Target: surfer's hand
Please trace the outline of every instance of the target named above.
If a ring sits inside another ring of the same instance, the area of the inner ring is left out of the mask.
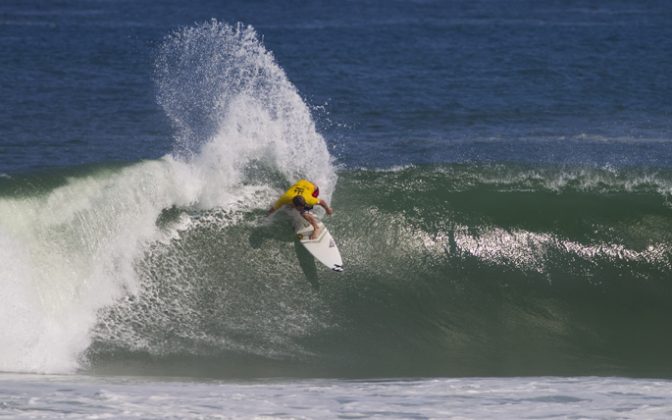
[[[327,215],[332,215],[333,213],[333,208],[329,207],[328,206],[325,210]]]

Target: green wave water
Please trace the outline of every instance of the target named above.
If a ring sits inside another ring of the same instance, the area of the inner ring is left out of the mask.
[[[136,265],[141,281],[141,293],[128,297],[100,312],[94,343],[87,352],[89,368],[100,373],[142,371],[153,374],[196,375],[219,377],[282,376],[370,377],[480,375],[620,375],[669,377],[672,340],[667,332],[672,292],[672,217],[669,196],[672,174],[664,171],[634,169],[450,165],[386,170],[343,170],[332,201],[337,213],[326,221],[343,255],[346,271],[339,275],[321,267],[294,240],[291,228],[283,214],[269,222],[261,210],[175,208],[164,211],[158,222],[166,229],[181,220],[179,232],[172,240],[153,244]]]

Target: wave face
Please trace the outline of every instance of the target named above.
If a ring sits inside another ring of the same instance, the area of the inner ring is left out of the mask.
[[[176,129],[175,153],[156,161],[141,162],[125,167],[104,167],[0,178],[0,255],[2,259],[0,299],[4,302],[0,312],[0,371],[68,372],[88,365],[87,351],[93,343],[113,341],[132,326],[103,317],[110,331],[94,327],[101,322],[101,313],[134,299],[144,300],[151,289],[158,287],[154,260],[163,246],[191,221],[171,208],[217,208],[240,212],[267,207],[274,195],[291,180],[306,176],[318,181],[328,198],[337,180],[325,142],[315,129],[309,110],[251,27],[230,26],[213,21],[180,30],[165,39],[155,65],[159,100]],[[216,224],[220,228],[235,222],[224,217]],[[166,263],[164,269],[179,271],[183,268]],[[132,342],[120,340],[126,349]],[[156,353],[157,347],[146,347]],[[170,276],[161,281],[174,281]],[[150,342],[154,338],[138,338]]]
[[[595,374],[667,376],[672,339],[666,334],[671,313],[669,302],[672,295],[672,218],[669,197],[672,173],[613,169],[453,165],[389,170],[353,170],[340,172],[339,187],[333,196],[336,214],[327,221],[343,254],[347,269],[341,276],[318,266],[295,242],[286,217],[268,223],[262,212],[244,209],[176,210],[164,219],[189,217],[189,224],[172,239],[149,247],[137,267],[143,289],[101,312],[89,356],[95,370],[215,376],[397,376]]]

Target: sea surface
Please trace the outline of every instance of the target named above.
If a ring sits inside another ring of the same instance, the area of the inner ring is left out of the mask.
[[[0,417],[57,418],[203,417],[598,418],[669,418],[672,414],[672,44],[672,3],[663,0],[565,1],[201,1],[2,0],[0,8]],[[286,214],[266,218],[266,209],[291,183],[303,177],[313,180],[336,212],[325,220],[343,255],[345,273],[334,273],[321,266],[296,242]]]

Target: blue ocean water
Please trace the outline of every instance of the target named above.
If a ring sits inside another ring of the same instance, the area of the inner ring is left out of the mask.
[[[468,1],[156,2],[79,0],[0,2],[0,262],[0,372],[82,375],[70,378],[3,374],[0,413],[37,418],[41,409],[81,417],[100,414],[162,416],[156,400],[184,415],[297,416],[373,415],[430,417],[561,416],[665,418],[669,413],[672,283],[672,4],[666,1]],[[321,269],[296,243],[284,215],[266,220],[265,208],[285,187],[302,176],[314,180],[337,211],[326,222],[339,245],[347,269],[340,276]],[[278,396],[278,386],[298,396],[299,405]],[[242,398],[261,402],[258,410],[237,402]],[[122,400],[130,412],[120,412],[109,402]],[[183,377],[176,386],[156,378]],[[180,411],[191,403],[201,409]]]
[[[336,159],[347,166],[469,161],[582,162],[666,166],[670,163],[672,43],[672,10],[666,1],[573,2],[495,1],[296,2],[277,4],[270,2],[162,2],[158,3],[75,1],[52,2],[8,1],[2,3],[2,109],[0,127],[3,136],[1,170],[6,172],[116,160],[127,161],[158,157],[172,150],[172,129],[157,102],[152,70],[161,38],[179,27],[215,18],[232,24],[238,21],[253,25],[308,104]]]

